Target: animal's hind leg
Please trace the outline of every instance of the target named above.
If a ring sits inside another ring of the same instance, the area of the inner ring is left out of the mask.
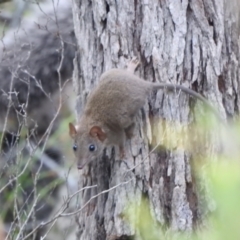
[[[119,147],[120,159],[123,159],[125,156],[125,135],[122,140],[119,144]]]
[[[124,130],[126,135],[127,139],[131,139],[134,135],[133,133],[135,128],[135,123],[132,123],[131,125]]]
[[[128,64],[127,67],[127,71],[129,71],[129,72],[134,74],[134,73],[140,62],[138,61],[137,57],[135,57],[132,59],[131,60]]]
[[[115,143],[113,144],[119,147],[119,151],[120,159],[123,159],[125,156],[125,142],[126,140],[125,131],[123,129],[119,130],[116,134],[116,136],[112,139],[111,139],[112,141],[110,142]]]

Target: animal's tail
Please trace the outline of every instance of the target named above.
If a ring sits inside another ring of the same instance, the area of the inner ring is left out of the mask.
[[[156,90],[161,89],[166,89],[172,91],[174,91],[179,90],[184,92],[190,95],[203,102],[207,107],[207,108],[211,110],[219,121],[223,122],[223,121],[218,112],[209,102],[208,100],[201,95],[195,91],[185,87],[181,85],[166,83],[156,83],[153,88]]]

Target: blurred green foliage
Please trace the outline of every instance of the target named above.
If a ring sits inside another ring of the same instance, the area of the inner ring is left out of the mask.
[[[182,149],[192,154],[194,160],[191,166],[198,182],[207,181],[208,189],[216,207],[211,211],[207,210],[208,214],[205,219],[198,223],[196,228],[191,232],[180,232],[172,231],[169,226],[162,226],[154,217],[154,210],[151,211],[151,205],[146,198],[142,198],[141,203],[133,202],[129,204],[124,214],[124,218],[141,237],[144,240],[172,240],[176,239],[183,240],[187,239],[202,240],[223,240],[227,239],[236,240],[240,240],[240,147],[240,122],[237,121],[233,124],[225,124],[223,120],[218,119],[208,111],[198,112],[194,112],[194,123],[185,125],[175,122],[162,121],[157,119],[154,124],[158,131],[156,135],[157,142],[160,142],[169,149]]]
[[[150,211],[150,205],[147,199],[143,198],[140,206],[137,207],[134,202],[130,204],[125,213],[126,220],[135,228],[136,228],[143,240],[180,239],[180,240],[189,239],[193,239],[200,240],[204,239],[211,240],[223,240],[227,239],[236,240],[240,240],[240,209],[239,205],[240,201],[240,164],[238,160],[232,160],[228,161],[222,161],[218,163],[212,163],[207,166],[207,176],[209,180],[211,192],[216,204],[216,210],[211,213],[208,218],[204,220],[201,228],[191,233],[177,233],[165,228],[164,226],[159,226]]]

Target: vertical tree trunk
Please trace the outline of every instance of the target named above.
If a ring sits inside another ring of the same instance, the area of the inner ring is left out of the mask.
[[[124,68],[128,60],[136,55],[140,60],[141,64],[137,74],[148,81],[177,83],[183,85],[200,93],[208,99],[210,103],[218,109],[222,118],[233,117],[234,113],[239,111],[240,104],[238,75],[239,71],[238,18],[237,6],[239,1],[225,2],[221,0],[174,0],[158,1],[154,0],[124,1],[102,0],[95,1],[85,0],[73,0],[73,16],[79,51],[75,63],[74,80],[75,88],[78,96],[76,110],[79,119],[87,95],[98,82],[100,74],[113,67]],[[144,194],[149,200],[152,214],[160,224],[166,224],[175,230],[191,230],[196,222],[201,218],[200,201],[196,192],[196,186],[193,180],[189,154],[177,146],[180,139],[175,139],[172,147],[175,151],[165,150],[152,154],[148,157],[150,143],[156,142],[163,133],[164,123],[161,122],[153,126],[150,115],[155,117],[187,127],[194,119],[190,106],[191,99],[184,94],[160,92],[152,95],[150,101],[144,105],[144,109],[139,116],[138,127],[134,138],[129,145],[127,155],[127,162],[120,161],[111,149],[107,149],[104,157],[86,167],[81,174],[80,187],[98,184],[96,188],[82,192],[80,199],[80,208],[92,197],[104,190],[117,187],[93,199],[79,215],[79,226],[78,239],[118,239],[136,235],[136,230],[128,225],[122,216],[128,202],[133,200],[139,205]],[[132,170],[128,169],[137,166]]]

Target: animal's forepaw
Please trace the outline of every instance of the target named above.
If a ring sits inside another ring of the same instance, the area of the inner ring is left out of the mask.
[[[123,147],[120,147],[120,158],[123,159],[124,159],[126,154],[125,155],[125,151]]]
[[[133,57],[130,61],[127,66],[127,70],[133,73],[134,73],[134,72],[140,63],[137,57]]]

